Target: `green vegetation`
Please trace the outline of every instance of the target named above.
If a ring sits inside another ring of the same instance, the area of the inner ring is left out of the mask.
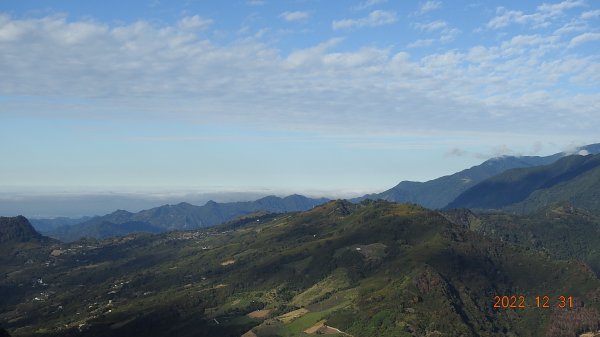
[[[600,155],[590,155],[586,156],[574,155],[565,157],[549,165],[526,168],[513,169],[488,179],[472,187],[458,196],[447,208],[496,209],[506,209],[523,212],[532,212],[546,206],[565,201],[569,201],[581,207],[587,207],[598,210],[600,182]]]
[[[375,200],[379,199],[396,202],[407,202],[416,203],[434,209],[438,209],[443,208],[465,191],[483,181],[489,178],[502,173],[507,170],[515,168],[524,168],[550,164],[562,157],[565,154],[559,153],[554,155],[545,157],[529,156],[513,157],[515,156],[507,156],[491,159],[486,161],[481,164],[450,175],[438,178],[425,182],[403,181],[394,187],[386,191],[375,194],[369,194],[359,198],[354,201],[361,201],[367,199]],[[591,145],[584,148],[589,149],[590,153],[598,153],[600,150],[599,146]]]
[[[514,245],[488,232],[494,230],[489,219],[473,214],[441,214],[416,205],[368,201],[358,204],[342,201],[333,201],[305,212],[285,214],[261,213],[208,229],[157,234],[138,234],[100,241],[86,240],[63,244],[52,241],[12,241],[0,248],[0,262],[4,276],[0,281],[0,324],[14,336],[131,336],[150,335],[173,336],[240,336],[251,329],[258,336],[311,336],[304,331],[324,325],[339,335],[366,336],[557,336],[558,326],[570,336],[589,330],[600,321],[596,319],[600,305],[600,280],[585,264],[552,259],[548,253],[516,241]],[[533,299],[541,293],[556,298],[561,295],[573,296],[577,307],[567,312],[577,318],[571,321],[557,319],[560,309],[544,310],[534,307]],[[527,309],[493,309],[495,295],[522,295],[528,298]]]
[[[571,260],[586,264],[598,275],[600,275],[600,224],[600,217],[597,213],[576,207],[569,203],[547,207],[535,213],[522,215],[503,213],[483,213],[475,214],[466,210],[455,210],[447,212],[448,218],[458,223],[457,213],[463,213],[462,218],[468,218],[467,222],[463,224],[488,237],[508,243],[539,251],[554,259]]]

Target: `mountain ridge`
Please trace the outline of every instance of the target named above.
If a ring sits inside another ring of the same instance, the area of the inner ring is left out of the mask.
[[[114,235],[124,235],[138,231],[156,233],[167,231],[180,230],[208,227],[229,221],[237,217],[260,211],[281,213],[307,210],[329,200],[325,198],[310,198],[294,194],[285,197],[267,196],[253,201],[220,203],[210,200],[200,207],[184,202],[172,205],[165,205],[133,213],[123,210],[118,210],[106,215],[94,217],[88,220],[75,225],[60,227],[45,233],[50,236],[65,241],[73,241],[84,237],[105,238]],[[111,233],[110,228],[115,229]]]
[[[596,190],[589,186],[600,186],[600,155],[588,155],[575,155],[564,157],[551,164],[527,168],[515,168],[485,180],[462,193],[445,208],[501,209],[507,209],[526,211],[532,211],[548,204],[581,199],[596,200],[588,195]],[[587,184],[578,183],[582,178],[591,177],[586,180]],[[535,197],[545,199],[543,204],[534,200]],[[552,198],[548,198],[548,191],[556,192]],[[576,184],[578,188],[569,188],[571,184]],[[589,191],[586,197],[585,188]],[[599,202],[594,202],[595,206]]]
[[[356,203],[366,199],[380,199],[397,202],[413,202],[434,209],[440,209],[446,206],[462,193],[486,179],[502,173],[508,169],[537,166],[550,164],[570,154],[566,152],[561,152],[547,156],[504,156],[489,159],[478,165],[455,173],[424,182],[402,181],[390,189],[379,193],[368,194],[361,197],[352,199]],[[590,154],[600,154],[600,143],[578,147],[574,152],[585,151]]]

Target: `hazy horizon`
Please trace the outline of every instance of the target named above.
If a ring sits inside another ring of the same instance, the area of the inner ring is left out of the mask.
[[[267,196],[273,195],[281,197],[297,194],[313,198],[350,199],[368,194],[382,192],[394,186],[402,180],[398,180],[384,187],[347,190],[320,190],[316,189],[290,190],[250,187],[225,188],[217,186],[203,187],[125,187],[121,186],[103,187],[72,187],[68,188],[56,186],[35,187],[29,186],[0,186],[0,216],[9,216],[24,215],[31,218],[48,218],[65,217],[76,218],[86,216],[103,215],[118,210],[123,210],[135,212],[167,204],[176,204],[185,202],[197,205],[202,205],[209,201],[224,202],[251,201]],[[586,154],[578,151],[577,147],[569,146],[560,151],[569,154],[573,153]],[[421,182],[435,179],[439,176]],[[555,153],[543,154],[550,155]]]
[[[109,1],[100,4],[65,1],[42,2],[31,0],[0,2],[0,73],[0,153],[5,164],[0,166],[0,194],[13,199],[47,193],[118,194],[126,208],[136,209],[162,199],[143,193],[244,193],[285,195],[293,193],[341,197],[383,191],[403,180],[425,181],[468,168],[490,158],[505,155],[546,155],[598,141],[599,73],[600,7],[596,2],[582,0],[477,2],[471,1],[432,1],[406,2],[379,0],[347,2],[243,1],[233,3]],[[142,191],[134,203],[125,195]]]

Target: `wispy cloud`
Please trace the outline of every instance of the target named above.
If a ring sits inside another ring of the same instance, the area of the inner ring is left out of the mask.
[[[486,26],[492,29],[497,29],[502,28],[514,23],[520,24],[522,25],[529,24],[535,27],[547,27],[553,19],[562,15],[566,10],[578,7],[584,6],[586,2],[579,0],[568,0],[555,4],[547,4],[545,3],[537,7],[535,12],[528,14],[522,11],[514,10],[508,10],[503,7],[497,7],[496,12],[497,15],[488,22]]]
[[[547,13],[552,16],[561,15],[565,10],[573,8],[585,6],[586,4],[584,0],[569,0],[554,4],[543,3],[537,7],[538,11],[545,13]]]
[[[415,23],[414,26],[416,28],[423,31],[427,31],[429,32],[446,28],[448,25],[445,21],[441,20],[437,20],[435,21],[424,23]]]
[[[354,9],[359,10],[367,9],[368,8],[381,4],[387,3],[389,1],[387,0],[367,0],[355,6]]]
[[[416,48],[427,47],[432,45],[437,42],[443,44],[451,42],[462,32],[458,29],[449,27],[445,21],[441,20],[437,20],[431,22],[421,23],[417,23],[413,24],[414,28],[423,32],[430,33],[439,32],[440,36],[436,39],[430,38],[417,40],[407,45],[407,48]]]
[[[468,152],[460,148],[456,147],[455,147],[451,149],[446,153],[446,156],[451,157],[462,157],[468,155]]]
[[[370,13],[367,17],[356,19],[345,19],[333,21],[332,26],[333,30],[349,29],[353,29],[367,27],[373,27],[385,25],[390,24],[397,22],[397,14],[393,11],[375,10]]]
[[[600,33],[595,33],[587,32],[572,38],[569,44],[569,47],[575,47],[581,44],[593,41],[600,40]]]
[[[574,32],[578,32],[588,30],[589,28],[586,22],[584,21],[579,20],[575,20],[565,24],[559,28],[555,30],[553,34],[560,36],[561,35],[570,34]]]
[[[596,90],[600,66],[595,58],[572,53],[565,47],[599,39],[598,33],[589,33],[564,41],[554,36],[538,34],[509,37],[480,46],[414,54],[377,47],[337,48],[345,41],[339,38],[327,39],[315,45],[285,53],[273,46],[253,40],[242,39],[226,44],[213,41],[202,31],[190,31],[183,25],[160,26],[142,21],[129,24],[109,24],[51,16],[37,19],[16,19],[3,14],[0,18],[0,48],[6,57],[0,58],[0,96],[15,97],[0,104],[0,115],[41,116],[114,119],[178,119],[202,124],[211,123],[246,124],[333,134],[359,129],[365,132],[404,132],[408,130],[464,130],[475,126],[484,132],[509,129],[516,133],[539,128],[558,134],[594,134],[600,127],[597,112],[600,107],[600,94]],[[415,42],[411,47],[441,43],[438,37]],[[569,82],[569,92],[560,83]],[[580,88],[586,89],[575,95],[571,94]],[[352,24],[341,27],[359,27]]]
[[[421,39],[417,40],[408,44],[407,47],[408,48],[417,48],[428,47],[432,45],[436,40],[434,39]]]
[[[213,19],[203,18],[197,15],[186,17],[185,17],[181,19],[178,23],[178,27],[181,29],[185,30],[202,29],[206,28],[213,24]]]
[[[280,14],[280,17],[287,21],[299,21],[308,19],[310,17],[310,13],[303,11],[293,11],[291,12],[287,11]]]
[[[420,13],[426,13],[435,10],[439,9],[443,6],[442,5],[441,1],[437,1],[432,0],[428,1],[427,1],[421,5],[420,9]]]
[[[313,47],[303,49],[295,51],[289,54],[285,62],[288,67],[294,68],[299,67],[305,65],[313,65],[318,62],[322,61],[322,56],[329,50],[343,41],[343,38],[334,38],[319,44]]]
[[[506,144],[497,145],[492,147],[488,153],[474,153],[472,157],[485,160],[493,158],[499,158],[507,156],[521,156],[523,153],[516,152]]]
[[[581,18],[586,20],[600,17],[600,10],[591,10],[593,11],[588,11],[584,12],[581,14]]]

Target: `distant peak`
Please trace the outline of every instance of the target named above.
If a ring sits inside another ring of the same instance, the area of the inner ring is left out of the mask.
[[[258,201],[277,200],[280,200],[281,198],[274,195],[269,195],[257,200]]]
[[[306,197],[302,195],[298,194],[293,194],[288,196],[287,196],[283,199],[306,199]]]

